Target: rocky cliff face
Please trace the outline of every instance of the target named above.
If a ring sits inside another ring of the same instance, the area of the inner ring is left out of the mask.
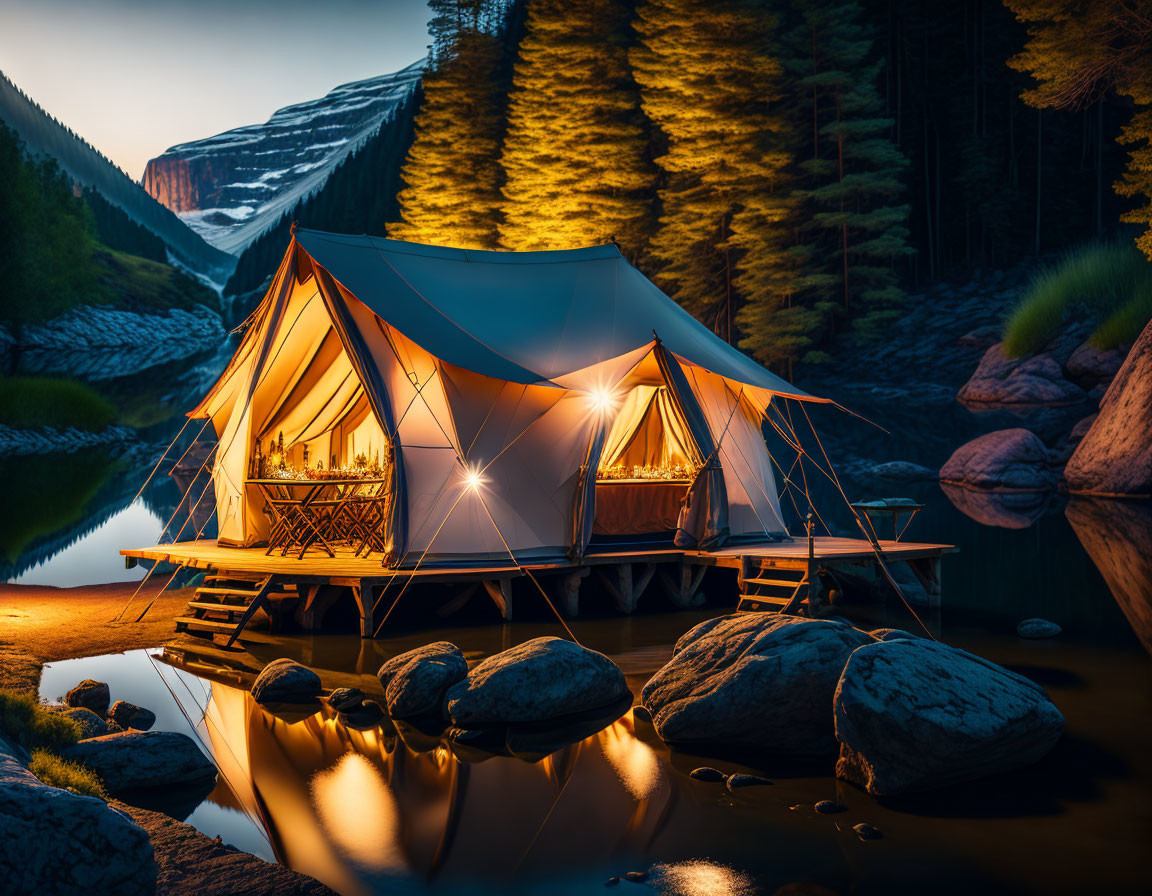
[[[1070,458],[1065,471],[1068,488],[1073,493],[1107,496],[1152,497],[1152,363],[1152,323],[1149,323],[1135,343],[1101,402],[1100,412]]]
[[[337,87],[322,98],[286,107],[276,112],[266,123],[242,127],[202,140],[174,146],[147,164],[142,184],[150,194],[174,212],[213,246],[237,255],[302,197],[318,189],[341,161],[372,135],[419,82],[424,64],[422,60],[398,72]]]

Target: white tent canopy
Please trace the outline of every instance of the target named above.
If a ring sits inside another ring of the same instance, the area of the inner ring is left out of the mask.
[[[255,311],[233,361],[191,416],[211,417],[220,442],[213,472],[221,543],[251,547],[269,537],[260,492],[248,483],[253,447],[283,437],[287,458],[345,466],[359,455],[384,458],[391,481],[387,563],[398,565],[581,556],[589,547],[595,520],[596,471],[604,465],[684,463],[694,470],[680,517],[678,543],[712,546],[732,537],[765,537],[784,532],[771,462],[759,425],[775,396],[822,402],[787,383],[725,343],[671,301],[609,245],[561,252],[476,252],[297,229],[272,286]]]

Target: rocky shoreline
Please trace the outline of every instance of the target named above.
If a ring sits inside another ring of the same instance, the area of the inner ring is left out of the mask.
[[[87,448],[114,445],[124,445],[137,439],[136,430],[126,426],[110,426],[98,431],[79,430],[73,427],[63,428],[45,426],[19,430],[0,423],[0,456],[24,456],[74,452]]]
[[[100,306],[81,306],[45,323],[27,325],[17,329],[0,325],[0,363],[26,374],[55,375],[92,380],[110,379],[132,374],[162,364],[184,359],[218,347],[226,336],[222,315],[205,306],[145,313]]]
[[[1037,353],[1019,358],[1007,356],[1000,342],[1004,321],[1036,269],[1033,261],[1011,271],[976,276],[966,285],[941,284],[908,299],[906,313],[891,326],[883,343],[857,347],[843,336],[834,371],[802,366],[801,383],[815,393],[837,398],[850,407],[861,399],[884,406],[896,404],[909,409],[950,407],[948,418],[969,432],[929,464],[902,459],[876,463],[850,445],[841,466],[850,475],[893,482],[939,481],[948,497],[962,512],[989,525],[1018,528],[1029,524],[1052,503],[1048,497],[1068,493],[1137,498],[1152,497],[1152,351],[1152,324],[1133,345],[1101,350],[1090,342],[1091,326],[1071,323]]]

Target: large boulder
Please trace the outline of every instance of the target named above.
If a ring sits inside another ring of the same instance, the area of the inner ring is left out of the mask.
[[[86,708],[103,717],[109,708],[110,700],[109,686],[105,683],[90,679],[86,679],[66,693],[65,702],[69,707]]]
[[[385,692],[388,713],[395,719],[413,719],[443,716],[444,697],[449,688],[464,679],[468,672],[467,662],[459,648],[450,642],[440,641],[402,653],[386,661],[376,674]]]
[[[1074,350],[1065,364],[1065,370],[1069,378],[1075,381],[1085,389],[1091,389],[1098,385],[1110,383],[1124,362],[1127,352],[1124,348],[1100,349],[1087,340]]]
[[[313,703],[322,691],[321,680],[316,673],[299,663],[282,657],[267,664],[256,679],[251,688],[252,697],[259,703]]]
[[[677,642],[672,659],[650,679],[642,691],[641,702],[651,715],[658,735],[671,744],[713,747],[749,747],[768,752],[815,755],[835,750],[831,712],[833,695],[843,667],[854,649],[874,641],[869,635],[839,621],[764,614],[746,614],[716,618],[697,625]]]
[[[857,784],[875,797],[931,789],[968,781],[1031,764],[1045,755],[1060,737],[1065,721],[1041,686],[991,662],[952,647],[921,639],[896,639],[863,646],[850,656],[836,689],[834,705],[835,732],[841,746],[836,775]]]
[[[1056,405],[1069,405],[1087,401],[1087,395],[1081,387],[1066,379],[1060,360],[1048,352],[1022,358],[1012,358],[1005,354],[1001,342],[987,349],[976,370],[956,398],[965,405],[977,407]]]
[[[1132,348],[1104,397],[1099,415],[1068,461],[1064,474],[1069,490],[1074,493],[1107,496],[1152,496],[1152,359],[1152,323],[1148,324]]]
[[[81,893],[113,893],[129,896],[152,894],[156,891],[157,871],[149,836],[125,814],[109,807],[104,801],[45,785],[17,760],[0,735],[0,859],[0,888],[5,894],[47,896]]]
[[[1019,427],[984,434],[958,448],[940,470],[940,481],[977,489],[1000,491],[1047,491],[1056,488],[1057,478],[1051,469],[1047,449],[1037,436],[1028,430]]]
[[[631,697],[622,671],[607,657],[572,642],[554,637],[540,637],[489,657],[475,666],[464,679],[448,689],[446,696],[447,712],[453,724],[465,729],[480,729],[504,725],[547,722],[603,709]]]
[[[80,738],[98,737],[109,733],[110,728],[107,722],[90,709],[79,707],[61,707],[61,714],[75,721],[80,727]]]
[[[150,730],[156,721],[156,715],[151,711],[127,701],[120,700],[115,702],[109,709],[106,717],[122,729],[133,729],[143,731]]]
[[[181,733],[156,731],[127,731],[79,741],[62,752],[63,757],[86,766],[96,773],[111,793],[154,788],[202,785],[215,779],[216,769],[192,739]]]

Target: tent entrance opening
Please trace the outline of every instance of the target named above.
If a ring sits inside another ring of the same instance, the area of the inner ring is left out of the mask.
[[[692,462],[691,437],[664,385],[639,384],[632,387],[623,397],[604,445],[597,473],[594,542],[647,535],[646,541],[672,539],[681,505],[696,471]]]

